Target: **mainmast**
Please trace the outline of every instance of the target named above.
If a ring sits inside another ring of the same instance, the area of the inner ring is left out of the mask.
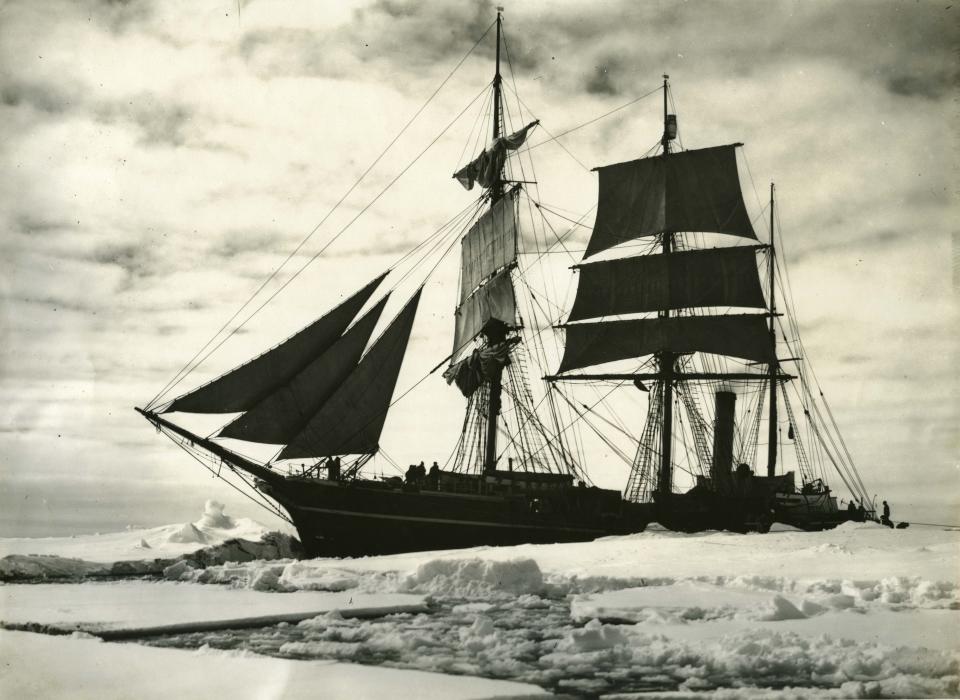
[[[640,484],[655,480],[653,498],[666,499],[673,491],[674,390],[687,380],[720,380],[769,381],[768,372],[678,372],[677,361],[682,355],[700,352],[766,366],[776,361],[772,354],[768,309],[755,256],[761,245],[686,249],[677,237],[682,232],[716,233],[757,240],[740,188],[735,143],[698,149],[672,151],[671,142],[677,138],[677,122],[669,107],[669,76],[664,75],[662,153],[596,168],[600,175],[597,214],[582,262],[575,266],[579,273],[577,293],[566,322],[564,352],[557,373],[547,380],[654,379],[659,390],[649,424],[661,432],[656,444],[643,443],[633,468]],[[566,374],[573,370],[651,355],[656,365],[651,373]],[[655,252],[589,262],[587,258],[623,243],[647,236],[655,240]],[[723,308],[760,309],[765,313],[720,313]],[[618,319],[614,317],[655,312],[656,316]],[[631,498],[639,498],[647,486],[631,490]],[[684,313],[685,309],[705,309],[700,313]]]
[[[491,472],[496,470],[497,444],[497,422],[501,406],[502,382],[502,366],[496,365],[489,382],[489,397],[487,415],[487,428],[484,470]],[[502,8],[498,6],[496,24],[496,54],[495,75],[493,81],[493,143],[497,142],[501,135],[500,125],[501,115],[501,88],[500,59]],[[503,196],[504,189],[503,176],[503,167],[502,162],[490,189],[491,199],[491,209]],[[492,345],[505,340],[506,328],[503,324],[492,324],[488,326],[487,339],[488,344]]]
[[[657,486],[657,491],[662,494],[669,494],[672,490],[672,465],[673,381],[675,354],[668,351],[660,352],[658,359],[661,379],[663,386],[661,449],[661,461]],[[671,134],[669,130],[668,97],[669,75],[663,74],[663,101],[664,129],[661,143],[663,148],[662,157],[666,160],[670,151]],[[662,251],[665,257],[671,253],[673,246],[673,233],[665,230],[662,235]],[[657,315],[665,319],[670,317],[670,311],[668,307]]]
[[[774,197],[774,183],[770,183],[770,239],[769,262],[769,304],[770,310],[769,325],[771,361],[769,365],[770,398],[769,405],[768,453],[767,476],[772,478],[775,474],[778,446],[777,389],[779,368],[776,356],[776,333],[775,324],[776,318],[775,295],[775,251],[774,228],[775,224]]]

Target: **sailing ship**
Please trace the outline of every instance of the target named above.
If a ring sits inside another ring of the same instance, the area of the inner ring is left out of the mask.
[[[535,266],[557,247],[523,231],[520,213],[555,215],[523,178],[521,150],[538,121],[510,130],[501,72],[502,14],[496,18],[496,61],[490,103],[492,141],[453,176],[468,191],[479,185],[475,217],[442,235],[460,237],[460,269],[451,354],[436,367],[447,367],[432,390],[461,392],[467,405],[452,457],[441,467],[410,466],[404,476],[370,475],[368,467],[381,450],[381,436],[398,400],[396,387],[424,286],[417,289],[371,344],[391,291],[376,297],[391,271],[381,274],[315,321],[263,354],[170,401],[164,392],[138,411],[161,431],[212,469],[240,477],[255,497],[274,506],[296,526],[307,554],[344,556],[489,545],[575,541],[638,532],[654,521],[674,530],[766,531],[775,520],[808,530],[832,527],[845,520],[872,517],[873,508],[816,382],[809,377],[796,321],[778,311],[776,298],[785,274],[776,250],[774,187],[770,187],[768,244],[760,243],[744,201],[736,144],[687,150],[679,147],[677,117],[669,111],[670,81],[662,79],[664,130],[652,151],[637,159],[600,167],[596,216],[583,256],[573,267],[577,290],[570,309],[528,284]],[[629,466],[624,491],[594,486],[586,466],[594,457],[579,432],[587,427]],[[628,423],[607,406],[615,393],[646,402],[646,423]],[[216,433],[205,437],[173,417],[188,414],[234,414]],[[825,478],[826,464],[833,464],[851,493],[849,507],[841,509]],[[239,452],[227,439],[280,447],[270,460],[256,460]],[[590,405],[576,398],[581,387],[610,389]],[[585,228],[580,218],[557,242]],[[792,462],[783,457],[782,445],[794,448]]]

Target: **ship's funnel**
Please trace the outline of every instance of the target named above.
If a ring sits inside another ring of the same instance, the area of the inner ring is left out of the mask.
[[[711,470],[711,476],[715,486],[719,487],[729,479],[733,465],[733,446],[736,394],[730,391],[718,391],[715,396],[715,417],[713,451],[713,462]]]

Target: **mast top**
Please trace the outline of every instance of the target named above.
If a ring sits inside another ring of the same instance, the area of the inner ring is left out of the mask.
[[[493,141],[496,142],[501,137],[501,117],[502,109],[500,60],[501,54],[501,26],[502,22],[501,13],[503,8],[498,5],[496,24],[496,48],[495,71],[493,82]],[[501,163],[495,179],[491,188],[491,203],[494,204],[502,198],[504,193],[503,172]]]
[[[670,152],[670,141],[675,140],[677,136],[677,126],[676,115],[668,113],[668,104],[669,74],[663,73],[663,106],[664,130],[661,142],[664,157]]]

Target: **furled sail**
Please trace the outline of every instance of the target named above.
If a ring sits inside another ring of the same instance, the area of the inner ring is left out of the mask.
[[[328,349],[309,364],[286,384],[270,394],[219,432],[219,436],[270,444],[286,444],[295,438],[324,403],[351,373],[358,362],[388,299],[389,293],[373,307]]]
[[[598,210],[593,232],[584,256],[588,257],[620,243],[636,238],[667,232],[714,232],[756,239],[742,196],[737,169],[735,144],[680,152],[664,156],[655,156],[599,168],[599,187]]]
[[[570,321],[603,316],[696,307],[765,307],[756,261],[755,246],[699,250],[625,258],[579,265],[580,277],[576,297],[569,317]]]
[[[322,317],[273,348],[194,390],[175,399],[164,412],[179,411],[197,413],[228,413],[246,411],[287,383],[309,363],[330,347],[342,334],[388,273],[384,273]]]
[[[769,362],[773,360],[770,338],[765,315],[748,315],[702,316],[685,316],[571,324],[566,326],[566,346],[559,370],[561,372],[607,362],[639,357],[665,351],[677,353],[701,352],[724,355],[760,362]]]
[[[452,364],[444,371],[443,376],[448,385],[455,383],[460,390],[464,397],[469,397],[485,382],[491,380],[497,372],[508,364],[511,343],[505,342],[474,350],[471,354],[458,362]]]
[[[474,160],[452,176],[457,179],[465,189],[472,190],[476,181],[483,187],[490,187],[497,181],[501,174],[508,150],[516,150],[524,143],[530,130],[539,123],[538,119],[510,135],[498,138]]]
[[[516,239],[517,231],[516,208],[516,190],[510,190],[482,215],[463,238],[461,244],[461,283],[460,302],[462,303],[479,284],[483,280],[497,270],[515,262],[517,253]]]
[[[422,287],[405,306],[346,379],[332,394],[304,427],[279,454],[279,459],[357,454],[370,454],[376,451],[409,339],[421,292]]]
[[[516,302],[509,269],[505,269],[494,276],[485,284],[468,297],[456,310],[453,355],[456,356],[468,343],[479,335],[491,319],[496,319],[509,326],[514,326],[516,317]]]

